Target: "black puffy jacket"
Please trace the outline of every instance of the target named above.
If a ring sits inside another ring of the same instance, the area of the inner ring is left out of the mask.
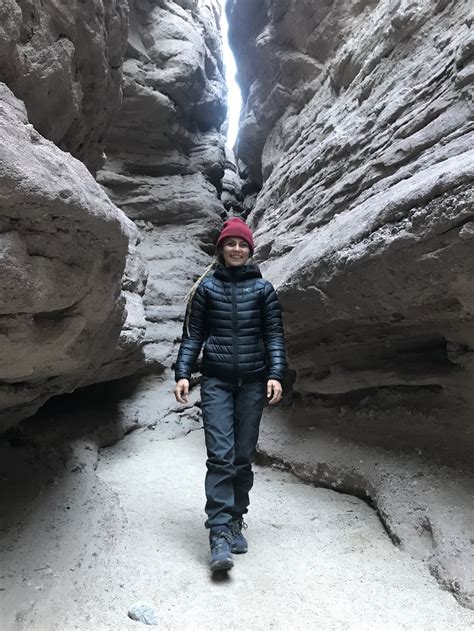
[[[263,279],[257,265],[247,265],[236,267],[225,267],[219,264],[213,274],[202,281],[194,295],[190,308],[188,327],[184,324],[182,342],[179,350],[175,371],[176,382],[182,378],[189,378],[204,342],[204,348],[201,370],[202,374],[229,380],[275,379],[282,381],[286,365],[281,311],[275,291],[270,282]]]

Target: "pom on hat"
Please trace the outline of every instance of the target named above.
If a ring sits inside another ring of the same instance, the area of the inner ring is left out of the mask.
[[[232,218],[226,221],[225,221],[222,229],[219,235],[216,246],[218,248],[226,238],[233,237],[240,238],[246,241],[250,248],[251,254],[253,254],[254,249],[253,236],[252,232],[242,219],[238,218]]]

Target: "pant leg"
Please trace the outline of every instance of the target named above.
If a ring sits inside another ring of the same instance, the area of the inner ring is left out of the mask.
[[[231,383],[215,378],[203,377],[201,385],[201,404],[207,454],[207,472],[205,480],[206,502],[205,509],[208,517],[205,523],[207,528],[228,523],[232,517],[231,511],[234,505],[234,499],[233,478],[235,474],[234,455],[234,389]]]
[[[233,482],[234,488],[234,501],[233,514],[239,516],[248,512],[249,498],[249,493],[253,485],[253,478],[252,463],[255,457],[256,447],[258,439],[260,422],[266,398],[266,382],[257,381],[244,384],[237,390],[234,421],[235,459],[235,474]]]

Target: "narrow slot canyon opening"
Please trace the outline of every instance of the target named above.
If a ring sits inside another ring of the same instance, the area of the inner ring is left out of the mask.
[[[222,4],[222,11],[221,15],[220,26],[223,44],[223,59],[225,70],[225,75],[228,94],[227,102],[228,112],[228,120],[226,141],[229,148],[233,150],[237,139],[238,129],[242,103],[242,98],[240,88],[236,80],[237,68],[233,52],[230,46],[228,30],[229,30],[225,6],[227,0],[221,0]]]

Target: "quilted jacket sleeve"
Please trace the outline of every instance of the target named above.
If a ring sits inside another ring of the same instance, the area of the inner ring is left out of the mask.
[[[267,281],[265,285],[262,312],[263,337],[269,370],[268,379],[275,379],[281,382],[284,376],[286,368],[286,357],[284,343],[284,333],[280,305],[275,291],[271,283]]]
[[[191,373],[199,355],[205,336],[205,291],[202,282],[195,293],[190,306],[187,307],[190,311],[189,315],[187,309],[183,328],[182,341],[179,350],[175,368],[175,377],[176,381],[183,378],[190,379]],[[189,316],[189,322],[187,326],[188,314]]]

